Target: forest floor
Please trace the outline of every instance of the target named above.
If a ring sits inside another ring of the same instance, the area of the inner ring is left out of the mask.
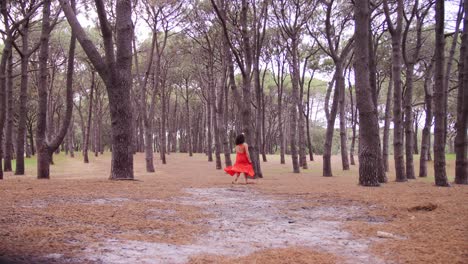
[[[35,166],[29,166],[26,176],[15,176],[8,172],[0,183],[0,263],[467,263],[468,255],[468,186],[434,187],[432,177],[401,183],[394,182],[394,173],[388,173],[390,182],[378,188],[359,187],[357,166],[352,166],[350,171],[342,171],[340,159],[335,156],[333,162],[334,177],[321,177],[321,157],[317,156],[301,174],[292,174],[290,164],[280,165],[278,156],[268,156],[268,162],[261,164],[265,176],[251,184],[231,184],[232,178],[215,169],[215,162],[207,163],[205,155],[169,154],[167,165],[163,165],[156,159],[156,174],[145,173],[144,154],[135,155],[135,181],[109,181],[110,165],[110,154],[91,158],[90,164],[83,164],[81,157],[69,158],[61,154],[55,158],[56,164],[51,167],[51,180],[35,180]],[[454,161],[448,160],[448,174],[453,175]],[[427,167],[432,174],[432,163]]]

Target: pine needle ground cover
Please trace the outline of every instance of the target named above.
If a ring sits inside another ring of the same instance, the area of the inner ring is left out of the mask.
[[[434,187],[431,180],[416,180],[405,183],[396,183],[392,181],[380,188],[365,188],[357,185],[357,167],[352,166],[350,171],[340,171],[338,159],[333,160],[335,177],[321,177],[321,161],[310,162],[310,169],[300,174],[292,174],[289,165],[279,165],[279,156],[268,156],[268,162],[262,164],[265,177],[254,184],[231,184],[232,178],[214,169],[214,163],[208,163],[204,155],[196,155],[191,158],[184,154],[170,154],[167,165],[162,165],[156,159],[156,174],[145,173],[144,155],[138,153],[135,158],[136,181],[108,181],[110,155],[92,157],[90,164],[83,164],[81,157],[71,158],[58,155],[52,168],[51,180],[36,180],[31,167],[26,176],[16,176],[7,173],[4,181],[0,182],[2,201],[0,205],[0,262],[12,263],[463,263],[467,256],[466,240],[468,208],[466,201],[468,189],[464,185],[445,188]],[[449,160],[448,174],[453,175],[453,160]],[[391,171],[388,178],[393,180],[394,176]]]

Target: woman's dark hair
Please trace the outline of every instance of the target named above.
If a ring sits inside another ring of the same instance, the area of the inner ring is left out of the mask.
[[[235,144],[238,145],[243,144],[245,142],[245,138],[244,134],[241,134],[237,135],[237,136],[235,140]]]

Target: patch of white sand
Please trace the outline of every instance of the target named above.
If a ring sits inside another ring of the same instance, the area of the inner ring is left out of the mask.
[[[328,252],[344,258],[346,263],[385,263],[380,259],[372,256],[369,251],[369,245],[376,240],[353,239],[353,235],[343,229],[342,222],[347,217],[354,217],[364,212],[361,208],[354,206],[344,207],[309,207],[293,211],[292,214],[286,214],[287,205],[298,201],[284,201],[272,199],[248,187],[224,188],[186,189],[190,196],[181,197],[171,201],[179,204],[200,206],[214,217],[206,220],[205,223],[211,231],[199,237],[194,244],[178,245],[137,241],[113,240],[104,241],[98,244],[89,246],[86,251],[87,255],[86,259],[100,263],[187,263],[191,256],[202,254],[214,254],[234,257],[245,256],[259,250],[274,248],[283,248],[295,246],[309,247],[315,250]]]

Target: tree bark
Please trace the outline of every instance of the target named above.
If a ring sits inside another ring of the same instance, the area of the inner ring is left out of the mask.
[[[50,175],[50,163],[52,154],[61,144],[66,134],[71,120],[73,105],[73,88],[72,90],[74,67],[75,45],[76,39],[74,30],[72,30],[68,57],[67,71],[66,88],[66,113],[59,131],[48,143],[46,137],[47,115],[47,83],[48,73],[47,66],[49,47],[49,39],[51,30],[50,21],[50,0],[45,0],[43,6],[43,13],[41,37],[41,43],[39,57],[39,74],[38,95],[39,99],[38,108],[38,115],[36,131],[37,167],[37,175],[38,179],[49,179]],[[74,9],[74,0],[72,4]]]
[[[132,45],[133,27],[131,19],[131,0],[121,0],[116,2],[116,16],[115,23],[116,35],[115,39],[116,47],[114,51],[114,38],[112,32],[104,7],[102,0],[96,0],[97,11],[104,42],[105,56],[105,61],[100,55],[93,43],[88,37],[79,23],[74,12],[69,5],[67,0],[60,0],[61,6],[70,25],[76,32],[77,38],[88,57],[104,81],[108,92],[111,119],[112,139],[112,162],[110,179],[117,180],[133,179],[133,148],[132,113],[129,107],[131,105],[130,96],[130,92],[132,85],[131,75],[132,59]]]
[[[17,129],[16,150],[16,160],[15,175],[25,175],[24,154],[24,144],[26,129],[27,102],[28,98],[27,94],[28,84],[28,69],[29,59],[30,53],[28,48],[29,38],[29,23],[24,23],[22,31],[22,45],[21,68],[21,80],[20,85],[19,106],[18,125]]]
[[[438,186],[450,186],[446,174],[445,147],[446,143],[446,117],[445,119],[446,112],[447,96],[446,88],[444,85],[444,49],[445,45],[444,32],[444,0],[436,0],[435,13],[435,19],[436,21],[435,30],[435,91],[434,95],[435,117],[434,155],[434,161],[435,183]]]
[[[340,134],[341,150],[341,154],[342,166],[343,170],[349,170],[349,164],[348,153],[347,142],[346,119],[346,115],[345,108],[346,104],[345,97],[345,82],[343,73],[342,68],[337,66],[336,77],[336,83],[339,90],[339,100],[340,122]]]
[[[405,112],[405,119],[404,123],[405,129],[405,142],[406,164],[406,175],[408,179],[415,179],[414,166],[413,157],[414,151],[414,147],[413,112],[412,104],[413,94],[413,78],[414,64],[410,63],[411,64],[407,64],[406,71],[406,86],[404,98]]]
[[[422,132],[421,144],[420,165],[419,177],[427,177],[427,162],[430,156],[430,130],[432,126],[433,116],[432,104],[433,102],[433,90],[432,83],[434,58],[433,56],[430,63],[425,70],[424,86],[425,96],[425,123]]]
[[[467,158],[468,144],[467,132],[468,126],[468,60],[467,56],[468,42],[468,1],[464,1],[464,30],[462,34],[462,41],[460,50],[459,73],[457,105],[457,121],[456,128],[457,132],[455,140],[456,161],[455,178],[455,184],[468,184],[468,156]]]
[[[329,177],[333,176],[331,166],[331,158],[332,144],[334,129],[334,125],[336,117],[338,105],[339,97],[339,89],[336,85],[333,97],[332,105],[327,122],[327,125],[325,138],[323,158],[323,176]]]
[[[385,115],[384,119],[385,119],[384,123],[383,140],[382,153],[384,169],[387,173],[389,170],[389,145],[390,127],[391,117],[392,119],[391,113],[392,95],[393,81],[392,74],[390,71],[390,77],[388,85],[386,100]]]
[[[397,183],[407,181],[405,170],[404,154],[403,149],[403,132],[402,109],[402,98],[401,75],[401,44],[402,34],[403,6],[403,0],[398,0],[397,5],[397,18],[396,27],[393,26],[389,13],[387,0],[384,0],[384,8],[388,27],[391,34],[392,44],[392,74],[394,85],[394,103],[393,108],[394,130],[394,139],[393,141],[394,149],[395,171]]]
[[[360,130],[359,135],[359,184],[365,186],[379,186],[379,173],[374,164],[379,164],[379,130],[377,117],[375,114],[375,107],[373,101],[370,83],[369,60],[369,21],[370,17],[369,6],[369,0],[358,0],[355,4],[355,34],[356,38],[355,60],[356,98],[359,111]]]
[[[89,163],[88,149],[90,136],[91,128],[91,124],[93,109],[94,92],[96,84],[95,77],[95,73],[93,70],[92,75],[90,94],[88,100],[89,105],[88,112],[88,118],[86,128],[86,133],[85,140],[83,143],[83,151],[84,163]]]
[[[4,169],[4,171],[12,171],[12,164],[11,159],[12,161],[13,147],[12,140],[13,118],[14,113],[13,110],[13,56],[14,55],[10,54],[7,64],[6,91],[6,101],[7,105],[6,110],[5,145]]]

